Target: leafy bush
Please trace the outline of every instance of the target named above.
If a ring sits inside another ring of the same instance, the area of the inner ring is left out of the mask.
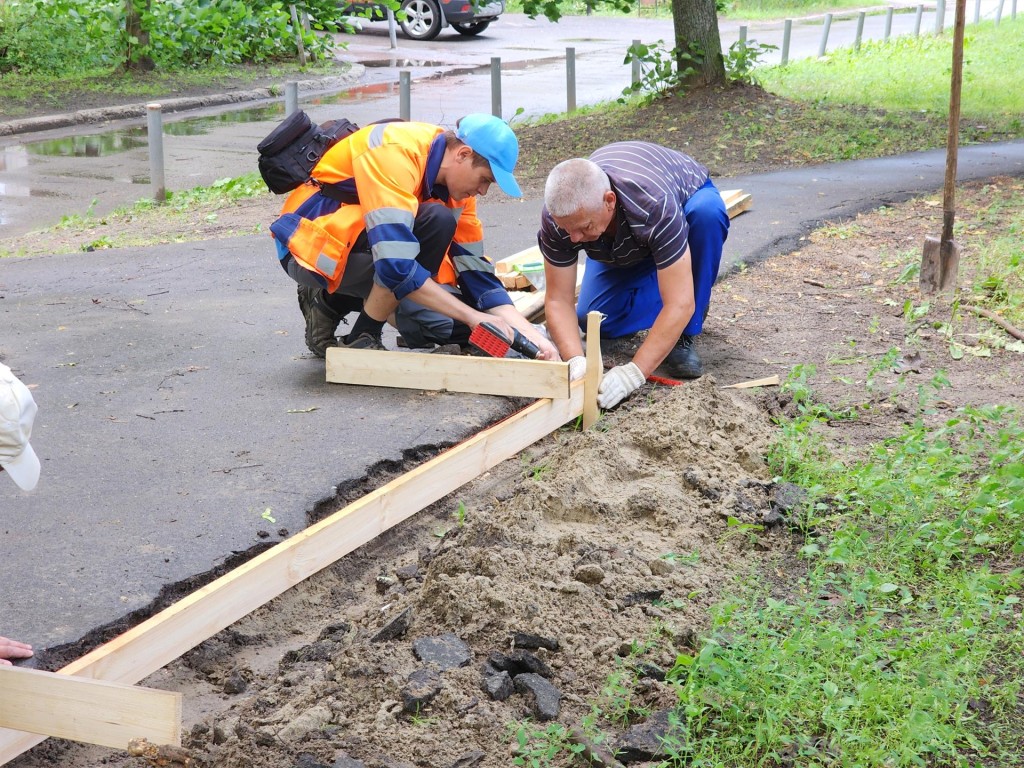
[[[27,74],[60,74],[71,69],[80,70],[109,65],[118,59],[118,20],[123,12],[123,2],[103,2],[96,0],[14,0],[10,2],[0,2],[0,72],[17,71]]]
[[[130,48],[135,57],[148,56],[162,69],[193,67],[206,63],[258,63],[293,57],[298,52],[288,4],[275,0],[204,0],[168,0],[137,2],[143,30],[149,34],[148,46],[128,34],[126,27],[126,3],[121,0],[0,0],[0,70],[55,75],[98,67],[112,67],[123,63]],[[304,50],[321,60],[330,56],[334,40],[328,35],[315,35],[315,31],[334,30],[338,10],[333,0],[300,0],[294,4],[299,14],[306,13],[312,32],[302,32]]]

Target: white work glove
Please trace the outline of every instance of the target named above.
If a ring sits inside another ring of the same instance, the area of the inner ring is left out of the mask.
[[[570,358],[568,361],[569,369],[569,377],[570,381],[575,381],[584,377],[587,365],[586,357],[579,355]]]
[[[646,378],[634,362],[630,362],[615,367],[608,371],[602,379],[599,390],[598,399],[598,405],[603,409],[612,408],[643,385]]]

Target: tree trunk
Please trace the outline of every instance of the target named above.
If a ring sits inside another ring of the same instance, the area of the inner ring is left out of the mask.
[[[697,71],[691,76],[683,79],[684,86],[699,86],[726,83],[726,77],[715,0],[672,0],[677,65],[681,73],[692,67]]]
[[[126,26],[126,34],[127,40],[125,64],[126,69],[130,71],[151,71],[155,69],[155,62],[148,56],[140,55],[139,51],[149,44],[148,30],[143,27],[139,7],[148,11],[150,0],[125,0]],[[133,38],[137,41],[133,43]]]

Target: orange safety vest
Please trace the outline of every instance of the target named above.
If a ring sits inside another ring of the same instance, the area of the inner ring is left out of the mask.
[[[458,201],[437,199],[431,193],[445,148],[444,129],[426,123],[394,122],[366,126],[339,142],[327,152],[314,169],[311,181],[294,190],[284,202],[280,218],[271,226],[272,235],[283,244],[300,265],[324,277],[331,293],[340,285],[350,250],[362,232],[376,230],[370,239],[375,263],[382,259],[416,259],[419,245],[411,233],[418,205],[430,201],[443,204],[454,212],[457,222],[453,243],[433,280],[455,286],[462,263],[473,269],[486,262],[483,253],[483,227],[477,216],[475,196]],[[321,191],[319,184],[332,185],[327,193]]]

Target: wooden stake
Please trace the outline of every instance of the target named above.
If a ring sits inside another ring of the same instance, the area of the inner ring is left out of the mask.
[[[780,380],[778,375],[773,375],[768,377],[736,383],[722,387],[723,389],[730,388],[735,388],[739,389],[763,386],[779,386]]]
[[[182,694],[16,667],[0,667],[0,726],[46,736],[52,736],[124,750],[134,738],[145,738],[160,744],[181,745]]]
[[[600,328],[603,315],[596,311],[590,311],[587,316],[586,347],[586,356],[587,366],[584,380],[583,429],[588,429],[596,423],[599,417],[599,409],[597,401],[598,393],[603,372],[603,364],[600,345]]]
[[[306,578],[331,565],[345,555],[579,416],[583,407],[583,383],[573,381],[568,399],[539,401],[443,453],[258,556],[60,670],[58,674],[76,675],[124,683],[135,683]],[[0,766],[46,738],[11,730],[0,730]]]
[[[332,347],[326,353],[326,382],[333,383],[380,386],[426,390],[441,390],[517,397],[565,399],[569,396],[568,363],[559,362],[372,350],[361,350]]]

